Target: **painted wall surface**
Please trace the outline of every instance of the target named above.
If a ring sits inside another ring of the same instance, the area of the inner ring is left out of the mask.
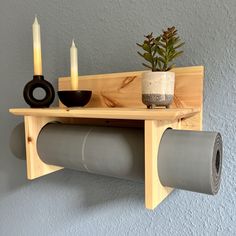
[[[236,0],[207,0],[180,0],[176,1],[166,0],[91,0],[87,1],[57,0],[44,1],[40,0],[1,0],[0,8],[0,143],[0,235],[151,235],[236,235],[236,229],[236,115]],[[31,25],[36,13],[41,24],[43,55],[43,74],[56,86],[57,77],[69,75],[69,49],[73,36],[78,43],[79,61],[79,70],[81,75],[136,70],[142,69],[141,60],[136,53],[137,48],[135,44],[143,39],[143,34],[150,32],[159,33],[163,27],[175,25],[186,44],[184,48],[185,55],[177,61],[179,66],[202,65],[206,66],[204,98],[204,130],[218,130],[223,134],[224,146],[223,179],[219,194],[215,197],[177,190],[154,211],[147,211],[144,206],[144,185],[116,179],[65,170],[31,181],[27,181],[25,162],[14,157],[9,148],[9,141],[12,130],[22,119],[8,114],[8,107],[25,107],[22,95],[23,86],[32,78],[33,71],[32,60],[32,40]]]

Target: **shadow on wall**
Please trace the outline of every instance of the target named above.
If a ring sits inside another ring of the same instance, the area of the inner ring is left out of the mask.
[[[138,202],[143,205],[144,203],[144,184],[136,182],[124,180],[121,180],[117,178],[104,176],[65,169],[34,180],[34,185],[48,191],[48,187],[48,185],[55,186],[49,190],[50,191],[55,191],[50,194],[54,195],[56,191],[60,191],[67,192],[69,196],[74,195],[78,196],[78,202],[76,201],[72,206],[76,208],[82,207],[86,210],[93,208],[99,205],[105,205],[123,201]],[[10,149],[13,155],[18,159],[25,160],[25,147],[24,124],[23,122],[17,125],[12,131],[10,138]],[[31,182],[26,180],[26,173],[24,172],[24,177],[20,178],[15,175],[10,175],[8,182],[14,182],[18,179],[24,180],[24,185],[30,184]],[[11,189],[22,187],[22,183],[11,185]],[[20,161],[25,165],[27,164],[23,161]],[[23,172],[26,171],[24,167]],[[17,166],[13,167],[17,169]],[[32,187],[33,192],[34,187]],[[22,170],[23,169],[18,166]]]
[[[118,179],[118,178],[104,176],[66,169],[52,174],[48,176],[43,177],[47,182],[59,188],[63,188],[63,191],[67,191],[69,195],[71,193],[76,195],[78,202],[76,201],[73,205],[73,207],[82,208],[86,211],[103,205],[118,204],[122,202],[137,202],[144,206],[144,185],[141,183]]]
[[[12,133],[2,134],[8,138],[1,141],[1,151],[5,154],[0,156],[0,181],[1,181],[0,185],[1,189],[0,193],[1,195],[8,194],[8,191],[14,191],[26,185],[27,182],[26,177],[26,169],[25,162],[19,159],[25,159],[25,151],[24,132],[22,132],[24,128],[23,123],[20,123],[12,129]],[[10,144],[10,149],[9,147]],[[13,158],[16,157],[18,158]]]
[[[14,156],[19,159],[24,160],[26,159],[25,139],[24,123],[22,122],[15,126],[15,127],[12,131],[11,135],[10,136],[10,143],[9,141],[10,149],[11,151]]]

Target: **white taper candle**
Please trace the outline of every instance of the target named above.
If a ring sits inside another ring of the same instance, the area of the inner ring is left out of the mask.
[[[35,20],[32,26],[33,36],[33,48],[34,66],[34,75],[42,75],[42,63],[41,46],[41,39],[40,30],[40,26],[38,22],[37,18],[35,15]]]
[[[78,60],[77,49],[75,45],[74,40],[72,40],[72,45],[70,49],[70,54],[71,70],[71,84],[72,90],[78,90]]]

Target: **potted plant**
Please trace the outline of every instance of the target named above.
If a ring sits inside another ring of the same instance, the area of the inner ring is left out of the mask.
[[[138,52],[139,55],[145,59],[148,63],[141,63],[148,68],[152,70],[150,71],[144,72],[142,78],[142,102],[149,108],[153,108],[156,106],[163,106],[167,107],[171,104],[174,95],[175,73],[170,71],[176,65],[172,62],[184,52],[179,50],[184,44],[181,40],[177,34],[177,29],[173,26],[173,27],[165,29],[160,36],[154,37],[152,32],[146,36],[144,42],[141,44],[137,43],[137,45],[145,51],[142,53]]]

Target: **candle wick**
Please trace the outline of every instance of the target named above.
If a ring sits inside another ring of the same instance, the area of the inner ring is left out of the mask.
[[[37,14],[35,14],[35,19],[34,23],[37,24],[38,24]]]
[[[72,41],[72,47],[75,47],[74,38]]]

